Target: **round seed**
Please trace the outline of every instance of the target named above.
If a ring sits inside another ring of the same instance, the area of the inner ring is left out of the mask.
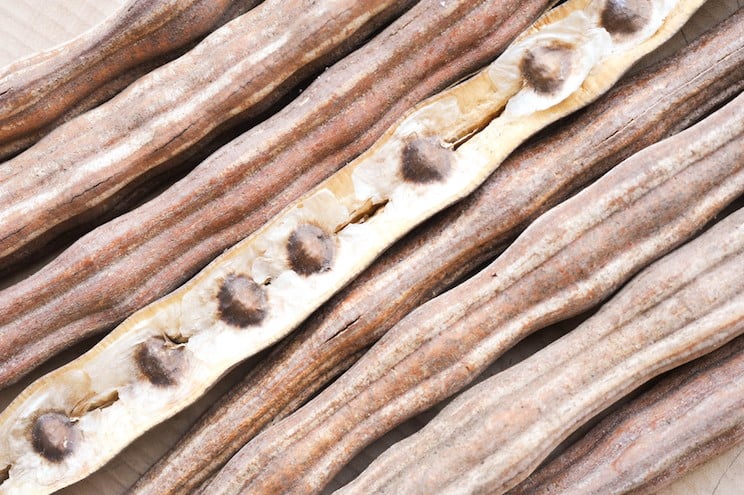
[[[571,72],[576,52],[573,46],[567,43],[558,41],[554,41],[527,51],[520,64],[520,69],[527,84],[538,92],[547,94],[555,92],[561,88]]]
[[[226,277],[218,294],[220,317],[223,321],[241,328],[258,324],[263,320],[266,314],[266,297],[264,289],[250,278],[244,275],[237,275],[231,274]]]
[[[648,23],[651,13],[652,7],[649,0],[607,0],[600,19],[601,25],[611,34],[616,34],[625,35],[634,33],[640,30]]]
[[[148,381],[154,385],[164,387],[174,385],[181,374],[185,361],[185,356],[183,347],[178,347],[174,345],[170,345],[161,338],[152,337],[138,345],[135,351],[134,358],[141,373],[146,377]]]
[[[311,274],[328,270],[331,265],[335,251],[334,241],[329,234],[319,227],[311,224],[304,224],[297,227],[288,239],[287,246],[288,257],[291,268],[299,274],[307,276]]]
[[[57,412],[49,412],[41,415],[37,418],[33,425],[32,432],[32,443],[34,450],[48,460],[54,462],[60,462],[74,451],[80,440],[80,433],[76,426],[67,415]]]
[[[407,181],[417,183],[427,183],[442,180],[449,172],[451,168],[451,155],[449,151],[441,145],[436,138],[417,138],[408,142],[405,146],[402,153],[401,170],[403,178]]]

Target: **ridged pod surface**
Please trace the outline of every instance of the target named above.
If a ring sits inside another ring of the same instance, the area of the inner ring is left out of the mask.
[[[670,37],[701,3],[693,0],[655,4],[648,26],[629,40],[617,39],[599,24],[605,2],[571,1],[547,14],[520,37],[497,60],[473,78],[422,103],[387,132],[374,146],[221,256],[177,291],[133,315],[84,356],[34,382],[0,416],[0,463],[12,466],[0,492],[47,493],[81,478],[104,463],[139,434],[196,400],[206,389],[235,364],[280,339],[374,260],[380,253],[418,223],[473,191],[522,141],[541,128],[583,106],[608,89],[632,63]],[[573,50],[560,58],[572,68],[561,73],[562,82],[548,92],[533,85],[536,67],[520,72],[526,53],[557,42]],[[42,455],[27,430],[52,413],[58,425],[65,414],[70,420],[56,437],[63,443],[79,434],[82,440],[58,459]]]
[[[317,492],[356,452],[406,419],[430,407],[466,386],[503,352],[533,331],[577,314],[600,302],[641,268],[693,235],[744,190],[743,123],[739,117],[744,101],[743,96],[698,125],[637,153],[569,200],[548,211],[529,226],[497,260],[464,283],[421,306],[400,321],[348,371],[298,411],[259,434],[226,464],[204,493],[238,493]],[[417,458],[405,456],[408,461],[386,462],[355,486],[359,493],[373,493],[384,484],[386,469],[391,475]],[[419,480],[421,491],[412,483],[392,488],[390,493],[437,493],[424,479],[407,471],[410,477],[396,477],[394,481]],[[475,450],[461,446],[464,455]]]
[[[289,414],[351,364],[368,347],[403,316],[456,281],[461,274],[473,271],[536,215],[635,152],[680,129],[698,114],[713,110],[726,96],[744,89],[744,40],[740,35],[740,23],[744,21],[744,9],[670,59],[622,83],[572,121],[552,130],[549,136],[511,155],[475,193],[414,231],[389,250],[349,286],[333,298],[300,327],[299,333],[284,343],[206,413],[176,446],[142,477],[129,493],[143,495],[189,493],[263,428]]]
[[[525,478],[562,440],[597,413],[654,376],[709,352],[744,332],[744,278],[741,271],[744,264],[744,210],[739,210],[687,245],[646,268],[595,315],[562,338],[509,369],[482,382],[455,399],[419,432],[391,447],[341,493],[382,493],[501,494]],[[641,455],[649,453],[638,444],[615,460],[607,460],[609,471],[623,471],[634,450]],[[626,493],[627,486],[616,492],[607,487],[585,492],[570,489],[564,493]],[[744,103],[741,95],[738,108],[728,107],[732,117],[739,120]],[[738,161],[744,154],[742,126],[739,126]],[[658,448],[668,450],[674,447],[661,438]],[[739,398],[732,406],[742,405]],[[602,476],[598,469],[591,475]],[[710,123],[727,124],[713,119]]]
[[[522,483],[510,491],[509,495],[542,495],[562,493],[577,495],[600,493],[609,495],[653,493],[710,459],[725,452],[744,439],[744,337],[739,337],[718,350],[691,363],[669,372],[649,390],[611,413],[576,443],[544,467],[540,468]],[[714,279],[711,286],[715,287],[722,282]]]
[[[210,31],[255,6],[261,0],[130,0],[108,19],[71,41],[4,67],[0,73],[0,160],[4,160],[28,147],[60,124],[104,101],[150,70],[178,56]]]
[[[356,52],[328,69],[295,100],[282,111],[218,151],[186,177],[153,200],[86,235],[38,272],[0,293],[0,389],[17,380],[35,366],[63,348],[119,323],[123,318],[179,286],[213,258],[257,228],[291,202],[370,146],[395,120],[416,103],[492,60],[506,45],[540,15],[550,2],[546,0],[517,1],[463,0],[441,4],[439,0],[423,0]]]
[[[93,220],[115,206],[119,200],[157,174],[162,173],[185,160],[227,127],[262,112],[290,88],[319,68],[346,53],[373,31],[402,11],[413,1],[377,0],[350,3],[346,0],[268,0],[213,32],[186,54],[144,76],[106,103],[69,121],[49,134],[46,138],[0,167],[0,268],[5,268],[29,255],[66,230]]]

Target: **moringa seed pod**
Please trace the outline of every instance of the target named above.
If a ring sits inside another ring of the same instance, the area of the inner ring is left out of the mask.
[[[534,331],[588,309],[613,292],[635,272],[691,236],[744,190],[744,124],[739,117],[744,101],[742,96],[703,122],[629,158],[592,185],[537,219],[498,259],[473,278],[416,309],[399,322],[348,371],[298,411],[260,433],[226,464],[204,491],[209,494],[305,492],[317,492],[357,451],[410,417],[430,407],[464,387],[509,347]],[[378,470],[359,485],[361,493],[374,493],[374,479],[386,479]],[[395,464],[383,465],[393,473]],[[397,488],[388,493],[409,493]],[[436,493],[423,487],[423,493]]]
[[[475,77],[432,98],[413,110],[366,152],[216,260],[180,289],[133,315],[85,355],[31,384],[0,416],[0,464],[12,466],[0,492],[20,489],[27,493],[45,493],[75,481],[95,470],[141,433],[190,404],[233,365],[279,340],[411,227],[474,190],[516,146],[534,132],[587,103],[606,91],[634,61],[654,48],[676,31],[701,3],[693,0],[656,4],[651,27],[632,40],[616,41],[606,29],[596,29],[605,3],[573,0],[545,15],[509,47],[502,56]],[[24,430],[46,408],[83,411],[70,415],[84,440],[60,462],[53,462],[32,449]],[[556,92],[537,94],[516,70],[526,53],[556,39],[573,46],[572,69]],[[164,376],[163,382],[175,382],[170,386],[148,380],[145,367],[153,368],[136,357],[163,355],[162,370],[183,370],[179,376]],[[177,343],[169,352],[138,352],[150,338],[161,338],[166,349]],[[402,180],[402,169],[427,171],[413,180]],[[248,312],[254,324],[234,324],[244,317],[232,311]],[[227,281],[245,279],[239,286],[224,289]],[[217,296],[225,290],[230,303],[226,305]],[[528,113],[531,97],[537,110]]]
[[[55,352],[114,325],[133,312],[176,288],[212,259],[256,229],[293,200],[369,147],[403,112],[431,93],[442,89],[491,60],[547,7],[549,0],[507,1],[458,0],[441,4],[439,0],[422,0],[380,35],[331,68],[283,110],[212,155],[184,179],[143,206],[89,233],[35,274],[0,293],[0,389],[12,383]],[[65,311],[60,311],[57,301],[65,301]]]
[[[473,271],[533,217],[633,153],[687,124],[690,114],[711,111],[726,95],[744,90],[744,42],[739,27],[744,20],[744,8],[673,57],[621,84],[571,122],[562,125],[545,138],[511,155],[478,191],[405,237],[300,327],[302,331],[291,337],[197,421],[187,434],[136,483],[129,493],[140,495],[161,495],[191,492],[266,425],[285,417],[355,361],[364,350],[406,314],[456,281],[461,274]]]
[[[182,162],[226,127],[264,110],[282,94],[317,68],[349,51],[366,36],[414,1],[374,0],[350,3],[346,0],[267,0],[260,5],[216,30],[185,55],[141,78],[108,102],[64,124],[34,146],[0,166],[0,204],[4,205],[0,218],[0,268],[6,268],[29,255],[65,230],[92,221],[109,210],[123,197],[150,178]]]
[[[671,371],[651,388],[610,414],[580,440],[545,466],[541,467],[511,491],[508,495],[540,495],[562,493],[577,495],[599,493],[609,495],[653,493],[715,456],[724,453],[744,439],[744,338],[740,336],[720,349],[689,364]],[[713,280],[712,287],[720,286],[721,280]]]
[[[375,461],[353,483],[336,493],[446,493],[501,494],[521,481],[569,434],[603,409],[652,377],[719,347],[744,332],[744,209],[740,209],[695,240],[655,263],[641,273],[595,315],[567,335],[520,363],[480,383],[458,397],[419,432],[393,446]],[[744,126],[732,123],[738,132],[737,149],[727,151],[741,163],[744,156]],[[743,94],[735,104],[722,111],[740,122],[744,101]],[[610,466],[609,471],[623,470],[628,453]],[[627,493],[625,489],[615,492],[602,489],[583,493]],[[665,450],[673,448],[663,440],[656,447]],[[727,123],[713,118],[716,124]]]
[[[214,28],[251,9],[260,0],[129,0],[112,16],[82,35],[66,43],[4,67],[0,74],[0,160],[4,160],[28,147],[62,123],[110,98],[129,84],[155,67],[181,55],[198,40]]]

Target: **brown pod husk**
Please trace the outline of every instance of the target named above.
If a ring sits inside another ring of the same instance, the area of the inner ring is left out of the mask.
[[[267,1],[213,32],[188,53],[144,76],[111,100],[57,128],[42,141],[0,166],[0,201],[5,207],[0,221],[0,269],[12,266],[67,230],[95,220],[149,180],[183,162],[227,128],[262,112],[288,90],[320,67],[339,58],[357,45],[369,34],[409,6],[413,1],[375,0],[350,4],[342,0],[315,2],[311,0]]]
[[[611,413],[581,439],[547,465],[541,467],[511,491],[509,495],[535,495],[565,493],[576,495],[598,493],[609,495],[630,493],[638,495],[655,492],[710,459],[725,452],[744,440],[744,337],[739,337],[718,350],[691,363],[669,372],[649,390]]]
[[[436,0],[422,2],[354,54],[329,69],[294,102],[272,118],[230,143],[201,164],[193,173],[145,205],[89,233],[36,274],[0,292],[0,388],[15,381],[52,354],[122,320],[126,315],[174,289],[216,255],[251,232],[281,209],[367,147],[408,108],[422,98],[446,86],[488,61],[547,7],[550,1],[504,2],[461,1],[443,6]],[[61,312],[59,301],[66,301]]]
[[[699,0],[654,1],[647,26],[629,38],[617,38],[603,23],[602,12],[608,5],[590,0],[572,0],[542,16],[495,60],[475,76],[426,100],[406,114],[363,154],[298,199],[248,237],[233,246],[176,291],[132,315],[87,353],[30,384],[0,415],[0,464],[12,466],[0,493],[47,493],[81,479],[103,465],[136,437],[191,404],[232,367],[284,337],[416,225],[473,192],[530,135],[591,102],[610,89],[627,69],[678,31],[703,2]],[[562,82],[548,91],[532,86],[534,76],[547,77],[535,58],[528,71],[523,68],[528,55],[554,43],[561,39],[560,59],[548,59],[548,65],[566,62],[571,68],[559,71]],[[38,449],[44,445],[59,446],[57,435],[46,437],[53,443],[37,444],[28,434],[48,411],[59,415],[45,420],[41,433],[57,431],[70,419],[74,449],[60,451],[61,463]],[[588,223],[604,220],[602,205],[578,216]],[[661,239],[651,237],[649,246],[679,234],[672,225]],[[713,201],[691,214],[693,220],[715,206],[716,194]],[[663,163],[658,174],[675,172],[672,164]],[[643,190],[659,185],[641,176]],[[705,176],[696,185],[709,186],[713,179]],[[151,338],[162,341],[153,347]]]
[[[241,493],[318,492],[337,471],[367,444],[404,421],[464,387],[510,346],[535,330],[577,314],[607,297],[639,269],[690,237],[744,190],[744,123],[738,118],[744,105],[743,95],[706,120],[629,158],[585,190],[540,217],[494,262],[467,282],[417,308],[397,324],[348,371],[298,411],[259,434],[236,454],[206,488],[205,493]]]
[[[179,56],[210,31],[257,5],[260,0],[130,0],[109,18],[73,40],[4,67],[0,74],[0,160],[4,160],[28,147],[62,123],[107,100],[139,77],[153,69]]]
[[[559,340],[502,373],[493,376],[459,396],[420,431],[388,449],[354,481],[336,493],[448,493],[501,494],[525,478],[570,433],[606,407],[654,376],[710,351],[744,333],[744,277],[740,276],[744,260],[744,209],[740,209],[694,241],[648,267],[591,318]],[[644,457],[651,453],[636,445],[615,459],[606,459],[608,471],[624,471],[636,454]],[[744,155],[744,126],[735,124],[739,137],[731,157],[739,161]],[[563,493],[626,493],[630,486],[585,491],[570,489]],[[732,111],[729,118],[742,114],[744,94],[737,104],[720,112]],[[675,447],[664,437],[655,447],[670,452]],[[740,397],[728,406],[741,411]],[[711,118],[708,122],[726,126],[726,121]],[[728,425],[720,424],[712,427],[726,430]],[[693,434],[684,424],[684,436]],[[643,473],[648,466],[639,466],[637,473]],[[613,442],[611,449],[623,448]]]
[[[357,359],[358,355],[408,312],[455,281],[457,277],[474,269],[533,217],[629,155],[688,124],[692,112],[704,113],[744,85],[744,42],[738,34],[737,24],[744,18],[744,10],[667,61],[625,82],[573,121],[551,131],[550,135],[516,153],[473,195],[420,228],[390,250],[353,283],[304,324],[299,334],[285,343],[199,420],[193,429],[136,484],[131,493],[150,494],[187,492],[200,484],[246,442],[268,424],[286,416]]]

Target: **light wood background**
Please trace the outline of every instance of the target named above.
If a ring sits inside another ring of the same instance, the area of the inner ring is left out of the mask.
[[[125,0],[0,0],[0,67],[40,50],[46,49],[72,38],[112,13]],[[139,439],[97,473],[85,480],[60,492],[61,495],[118,495],[123,493],[151,463],[170,447],[203,410],[208,406],[250,367],[249,363],[240,367],[219,384],[206,398]],[[662,491],[659,495],[741,495],[744,491],[744,446],[739,446],[694,471]],[[681,32],[661,49],[640,64],[645,65],[677,49],[744,4],[744,0],[709,0]],[[365,450],[342,472],[334,483],[336,486],[352,478],[385,448],[418,428],[432,416],[430,412],[402,426]],[[530,338],[496,363],[489,372],[505,368],[561,335],[567,329],[563,326],[544,331]],[[43,373],[68,361],[95,343],[91,340],[56,358],[18,385],[0,393],[0,409],[4,408],[20,390]]]

